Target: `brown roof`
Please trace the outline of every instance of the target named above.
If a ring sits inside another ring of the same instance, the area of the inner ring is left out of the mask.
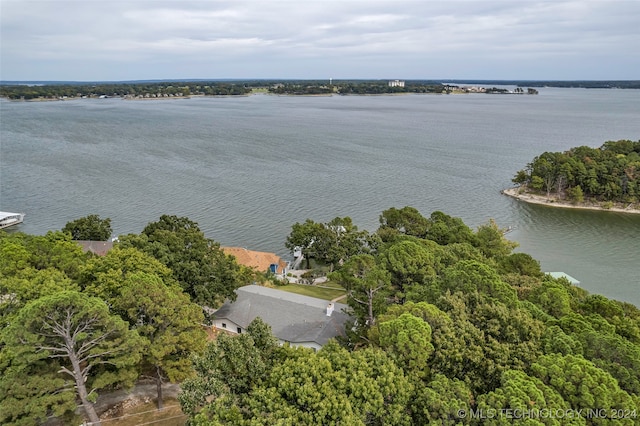
[[[252,268],[260,272],[266,272],[270,270],[270,265],[277,264],[278,266],[276,273],[282,274],[288,263],[274,253],[255,251],[240,247],[221,247],[221,248],[225,254],[234,256],[239,264]]]

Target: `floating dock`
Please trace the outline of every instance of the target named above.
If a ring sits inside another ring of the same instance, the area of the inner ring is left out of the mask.
[[[16,225],[22,223],[24,219],[24,213],[20,213],[0,212],[0,229],[6,228],[10,226]]]

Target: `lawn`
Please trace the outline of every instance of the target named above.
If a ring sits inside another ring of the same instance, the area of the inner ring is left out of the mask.
[[[324,288],[324,284],[320,287],[316,285],[292,284],[278,287],[278,289],[295,293],[327,300],[332,300],[346,294],[346,291],[342,287],[337,288],[333,286],[330,288]],[[344,299],[339,302],[344,303]]]

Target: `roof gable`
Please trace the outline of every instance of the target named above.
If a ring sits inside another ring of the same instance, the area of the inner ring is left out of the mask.
[[[314,342],[320,345],[326,344],[329,339],[344,335],[345,324],[351,317],[345,312],[349,307],[343,304],[333,303],[334,307],[331,315],[327,316],[327,307],[331,302],[325,300],[255,285],[250,285],[236,289],[237,297],[236,301],[226,303],[213,315],[218,319],[228,319],[243,328],[247,327],[256,317],[260,317],[263,321],[271,326],[274,336],[281,340],[293,343]]]

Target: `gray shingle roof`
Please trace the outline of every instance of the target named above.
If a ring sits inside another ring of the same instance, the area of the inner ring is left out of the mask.
[[[250,285],[236,289],[237,301],[225,303],[214,315],[216,319],[228,319],[245,329],[254,318],[259,317],[266,323],[270,325],[274,336],[281,340],[293,343],[314,342],[320,345],[326,344],[329,339],[344,335],[345,324],[351,318],[344,312],[348,309],[347,305],[334,303],[334,309],[331,317],[326,314],[329,301],[270,288],[254,285]]]

